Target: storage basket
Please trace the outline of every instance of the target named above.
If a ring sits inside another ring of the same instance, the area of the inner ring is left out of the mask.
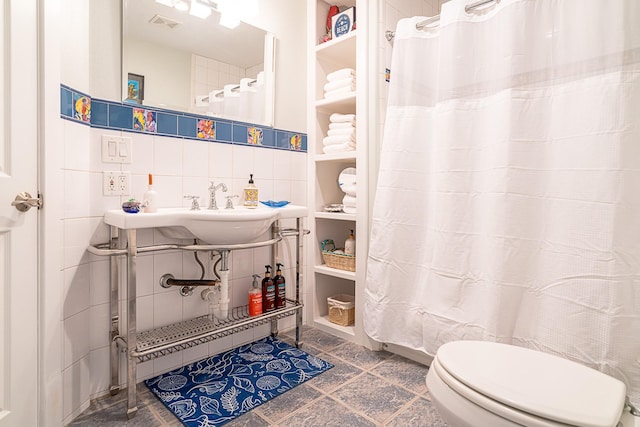
[[[349,326],[354,324],[355,320],[355,296],[344,294],[339,294],[327,298],[328,310],[328,317],[330,322],[344,326]]]
[[[322,242],[322,251],[323,259],[325,263],[328,267],[349,271],[355,272],[355,265],[356,257],[352,255],[343,254],[337,253],[339,254],[333,253],[336,249],[333,241],[329,239]]]

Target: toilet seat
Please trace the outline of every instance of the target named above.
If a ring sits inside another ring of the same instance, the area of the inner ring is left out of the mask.
[[[499,416],[519,424],[531,426],[552,426],[567,425],[591,427],[615,426],[623,411],[626,388],[622,382],[585,366],[549,354],[514,346],[496,343],[475,341],[456,341],[441,346],[430,368],[451,388],[466,399]]]

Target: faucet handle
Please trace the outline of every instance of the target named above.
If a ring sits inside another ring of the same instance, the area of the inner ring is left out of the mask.
[[[185,194],[184,199],[191,199],[192,201],[191,207],[190,210],[198,210],[200,209],[199,202],[198,200],[200,196],[192,195],[186,195]]]
[[[231,195],[229,196],[225,196],[227,201],[226,202],[226,209],[234,209],[233,199],[240,197],[237,195]]]

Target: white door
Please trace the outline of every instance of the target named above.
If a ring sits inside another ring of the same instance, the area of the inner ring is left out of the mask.
[[[18,193],[27,192],[36,198],[38,191],[37,171],[38,87],[37,61],[38,57],[36,0],[4,0],[0,9],[0,36],[3,48],[0,58],[0,162],[0,427],[37,426],[38,403],[37,392],[38,366],[37,348],[38,338],[38,257],[37,244],[39,211],[36,207],[22,213],[11,204]]]

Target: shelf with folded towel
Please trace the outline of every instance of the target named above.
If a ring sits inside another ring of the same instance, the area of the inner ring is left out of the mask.
[[[345,152],[326,154],[318,154],[314,157],[316,162],[329,162],[341,160],[354,160],[355,162],[356,156],[356,151],[349,151]]]
[[[343,212],[316,212],[315,215],[316,218],[327,219],[341,220],[348,221],[356,221],[356,214],[352,214]]]
[[[317,111],[329,113],[343,113],[345,114],[354,112],[356,107],[356,92],[354,91],[341,96],[336,96],[336,97],[317,100],[315,104]]]
[[[357,29],[345,35],[318,45],[316,47],[316,58],[319,60],[324,60],[332,62],[338,62],[354,69],[356,61],[356,39]]]

